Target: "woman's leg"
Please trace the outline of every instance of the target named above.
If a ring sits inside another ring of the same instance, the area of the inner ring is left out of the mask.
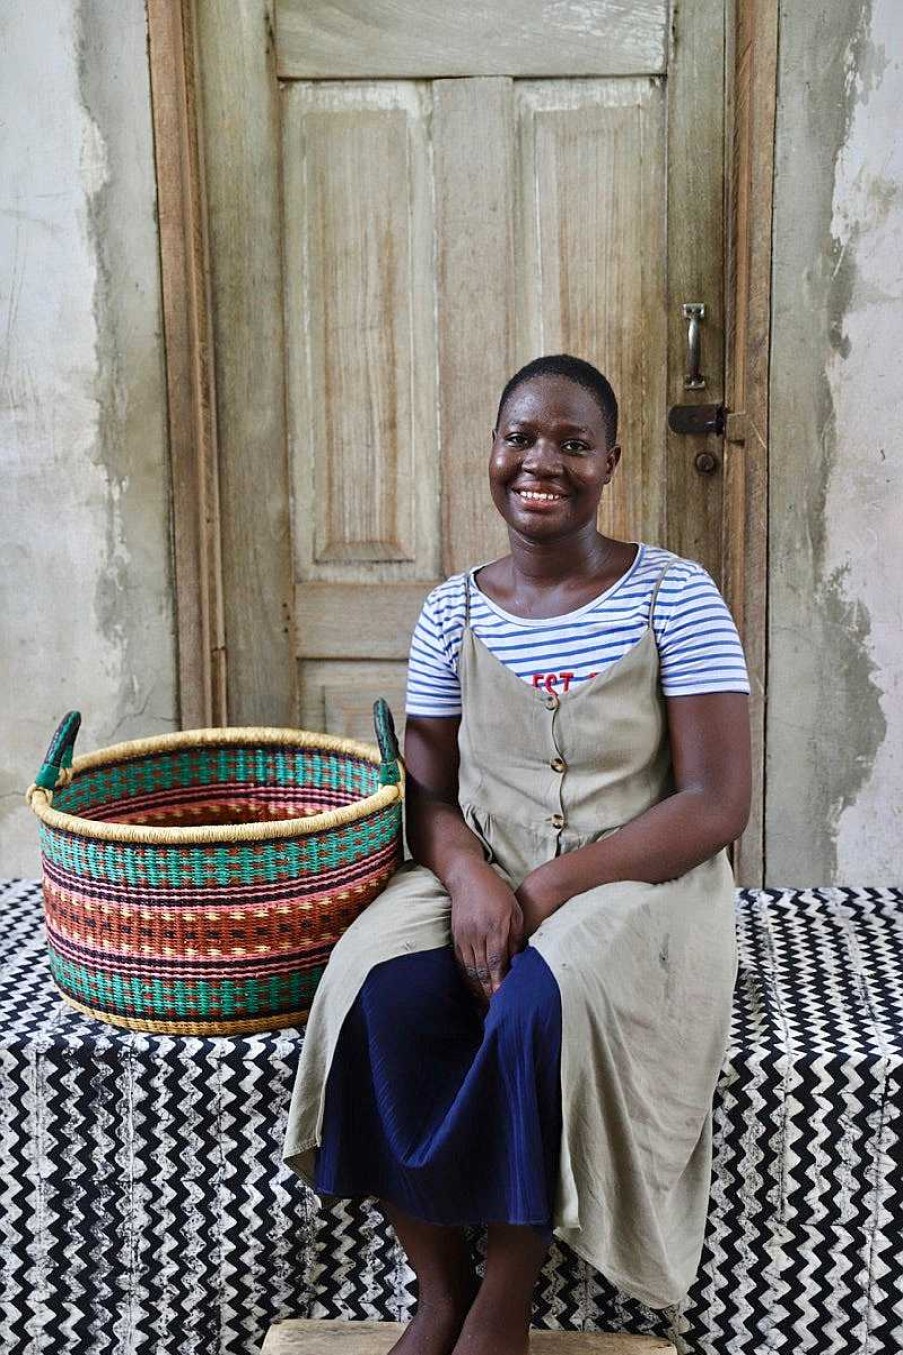
[[[400,1355],[450,1355],[477,1290],[477,1281],[463,1229],[433,1224],[416,1219],[392,1205],[381,1201],[381,1207],[392,1225],[418,1280],[417,1312],[392,1350]]]
[[[485,1278],[470,1308],[454,1349],[454,1355],[527,1355],[533,1290],[548,1249],[548,1233],[530,1226],[503,1224],[489,1224]]]

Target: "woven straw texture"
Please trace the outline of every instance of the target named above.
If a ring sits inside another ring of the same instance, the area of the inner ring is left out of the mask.
[[[300,732],[222,730],[137,742],[77,760],[52,796],[38,787],[30,799],[40,819],[46,932],[52,975],[64,998],[78,1010],[133,1030],[204,1035],[247,1033],[303,1022],[333,944],[359,913],[380,892],[401,860],[401,786],[380,784],[380,755],[374,747]]]

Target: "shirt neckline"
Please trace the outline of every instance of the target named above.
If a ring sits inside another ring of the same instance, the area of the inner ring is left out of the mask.
[[[636,555],[627,570],[604,591],[578,608],[562,614],[540,618],[526,618],[506,611],[480,589],[476,575],[492,561],[485,562],[469,571],[469,576],[477,594],[491,611],[501,618],[522,627],[535,628],[548,627],[556,623],[563,624],[580,617],[597,606],[620,588],[636,571],[646,551],[645,543],[632,541],[628,543],[637,547]]]

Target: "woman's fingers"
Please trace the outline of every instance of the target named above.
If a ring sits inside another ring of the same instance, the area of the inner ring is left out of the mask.
[[[522,911],[519,906],[517,912],[509,928],[507,939],[507,952],[509,964],[514,955],[523,950],[526,944],[525,921]]]
[[[488,971],[485,964],[485,958],[481,953],[478,942],[465,947],[465,953],[466,957],[464,971],[467,982],[476,999],[483,1005],[487,1005],[490,995],[486,986]]]
[[[510,930],[499,926],[481,938],[480,945],[477,949],[482,961],[482,971],[479,976],[484,989],[490,997],[496,993],[509,968],[509,940]]]
[[[456,957],[468,986],[486,1002],[497,992],[510,966],[511,957],[523,947],[523,913],[510,888],[493,872],[479,882],[478,893],[463,888],[452,900],[452,932]]]

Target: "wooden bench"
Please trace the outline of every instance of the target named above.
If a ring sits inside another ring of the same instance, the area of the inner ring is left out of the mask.
[[[385,1355],[404,1332],[404,1324],[389,1322],[365,1322],[326,1320],[289,1320],[277,1324],[270,1329],[263,1344],[261,1355]],[[595,1355],[673,1355],[674,1349],[671,1343],[659,1338],[615,1333],[534,1331],[531,1335],[531,1355]]]

